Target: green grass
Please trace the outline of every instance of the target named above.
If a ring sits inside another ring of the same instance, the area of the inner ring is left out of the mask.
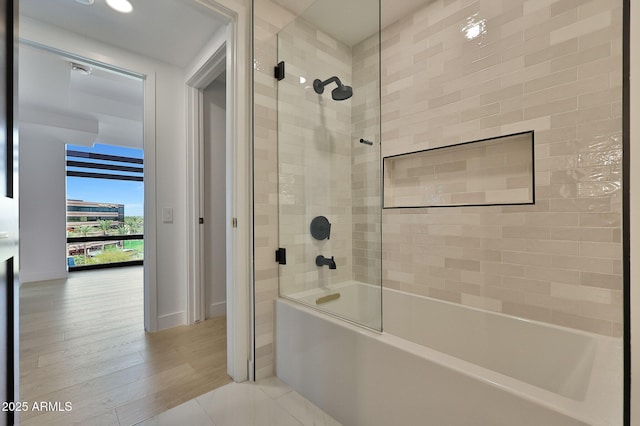
[[[126,240],[128,241],[124,241],[124,248],[127,249],[131,249],[143,252],[144,248],[144,241],[142,240]]]

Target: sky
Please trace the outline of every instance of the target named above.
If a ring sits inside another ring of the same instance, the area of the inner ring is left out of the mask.
[[[67,177],[67,198],[95,202],[125,204],[125,216],[143,216],[143,193],[144,187],[143,182],[127,181],[121,181],[106,179]],[[67,145],[67,150],[72,150],[138,158],[143,158],[143,151],[138,149],[126,148],[109,145],[96,144],[92,147]],[[121,165],[140,166],[135,164],[126,164],[107,161],[72,158],[72,160]],[[100,170],[86,170],[90,172],[107,173],[113,172]],[[76,168],[69,168],[69,170],[79,170]]]

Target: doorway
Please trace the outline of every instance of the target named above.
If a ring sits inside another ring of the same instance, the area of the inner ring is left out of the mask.
[[[184,106],[181,96],[171,96],[182,89],[175,82],[175,77],[180,78],[185,74],[168,72],[167,64],[158,66],[136,54],[123,54],[111,46],[106,45],[97,28],[75,14],[67,12],[66,7],[78,6],[73,2],[60,4],[42,0],[22,0],[19,5],[22,13],[30,4],[31,10],[40,11],[47,18],[70,21],[86,27],[91,34],[79,37],[81,30],[70,33],[49,20],[42,27],[36,26],[31,18],[20,23],[21,40],[29,40],[36,44],[52,46],[62,50],[75,52],[81,57],[90,58],[104,64],[109,63],[116,70],[135,70],[145,77],[145,105],[152,107],[145,109],[145,136],[151,143],[146,145],[149,162],[145,172],[149,195],[145,197],[145,209],[149,208],[147,222],[155,224],[146,235],[147,246],[159,247],[158,242],[180,240],[158,229],[156,218],[159,204],[172,201],[171,197],[156,197],[156,182],[146,177],[162,177],[167,174],[163,162],[179,163],[172,153],[161,152],[156,156],[156,142],[163,146],[167,144],[178,146],[175,142],[183,137],[180,133],[185,127],[175,126],[173,120],[166,120],[164,116],[181,117],[179,108]],[[235,260],[232,264],[233,289],[228,306],[231,328],[235,333],[229,345],[233,365],[230,369],[236,381],[246,380],[248,375],[247,360],[251,366],[251,313],[252,247],[252,222],[250,156],[251,152],[250,135],[251,28],[250,8],[241,3],[225,2],[224,6],[210,0],[188,1],[218,12],[228,20],[232,38],[229,50],[232,58],[230,109],[234,129],[230,131],[236,163],[232,172],[237,178],[235,185],[236,199],[230,208],[238,220],[235,244],[231,247]],[[145,299],[159,302],[145,305],[145,328],[156,331],[161,326],[170,326],[186,315],[178,312],[159,317],[160,309],[171,312],[171,306],[161,306],[162,299],[183,303],[186,298],[168,294],[154,285],[160,280],[173,281],[173,270],[182,273],[185,269],[173,268],[173,262],[164,262],[162,251],[152,250],[146,254],[145,279],[152,286],[146,286]],[[6,227],[0,235],[8,241],[17,241],[17,233]],[[17,21],[17,14],[8,6],[8,22]],[[178,46],[185,47],[190,44],[176,36]],[[157,50],[167,51],[167,44],[156,43]],[[175,192],[180,199],[185,192],[179,187]],[[185,215],[177,212],[176,219],[184,221]],[[92,6],[94,2],[78,2],[78,5]],[[184,236],[184,228],[180,227],[175,234]],[[7,380],[17,385],[17,381],[7,374]],[[161,1],[149,2],[155,8]],[[156,163],[163,173],[156,174]],[[156,93],[156,80],[161,91]],[[17,160],[17,144],[13,155]],[[8,353],[17,356],[17,349]],[[161,116],[156,124],[156,112]],[[122,34],[108,25],[114,33]],[[11,152],[10,143],[6,151]],[[17,223],[17,202],[15,219]],[[167,95],[171,98],[168,106]],[[96,1],[96,6],[104,3]],[[165,182],[157,182],[161,187]],[[16,296],[18,282],[16,278]]]
[[[191,243],[190,233],[185,239],[186,229],[199,218],[187,213],[185,203],[185,177],[189,172],[185,161],[184,133],[187,128],[184,123],[184,76],[202,64],[196,60],[186,68],[154,60],[128,49],[131,45],[120,48],[109,45],[96,26],[87,25],[87,20],[78,19],[78,14],[65,12],[67,7],[85,7],[79,3],[54,4],[46,0],[21,0],[21,10],[41,11],[48,22],[35,24],[33,15],[20,24],[21,38],[37,45],[47,45],[109,66],[114,70],[132,70],[144,78],[145,196],[146,248],[144,269],[145,291],[145,327],[149,332],[171,327],[167,332],[175,332],[179,325],[189,322],[186,291],[185,279],[192,269],[186,266],[191,258],[185,251]],[[228,250],[233,256],[227,256],[227,291],[227,306],[228,328],[231,332],[228,344],[228,372],[237,382],[249,378],[252,339],[250,335],[251,313],[250,302],[252,271],[251,231],[250,114],[250,79],[251,75],[250,26],[250,10],[241,4],[229,3],[222,6],[211,0],[176,2],[195,6],[223,16],[227,26],[219,35],[228,40],[229,64],[228,89],[229,139],[234,149],[225,156],[235,159],[234,167],[226,170],[236,178],[231,189],[236,197],[228,204],[227,217],[237,217],[239,225],[235,230],[233,241]],[[155,53],[168,51],[171,46],[180,48],[193,47],[194,43],[187,43],[178,36],[166,43],[160,43],[154,39]],[[52,21],[66,18],[68,24],[88,26],[91,33],[81,38],[82,29],[69,27]],[[126,31],[114,31],[111,25],[111,32],[122,36]],[[155,9],[160,1],[146,3]],[[104,1],[95,1],[96,7],[103,7]],[[183,36],[192,36],[195,31],[189,30]],[[207,46],[195,43],[204,50]],[[187,24],[193,26],[193,20],[188,20]],[[134,30],[143,34],[137,26]]]
[[[217,205],[216,224],[216,253],[226,252],[226,271],[219,267],[215,273],[221,289],[222,275],[226,275],[225,289],[227,326],[227,373],[237,381],[253,380],[253,314],[251,296],[253,291],[252,208],[249,131],[250,104],[246,70],[238,53],[239,46],[247,46],[248,37],[238,30],[242,28],[240,16],[222,11],[228,19],[226,32],[209,44],[192,68],[188,71],[186,84],[187,134],[187,188],[188,290],[187,294],[188,322],[192,324],[202,321],[208,316],[208,309],[222,309],[221,303],[215,308],[207,305],[207,264],[210,260],[207,250],[212,251],[213,247],[205,248],[206,217],[206,194],[213,196],[211,203]],[[205,92],[216,93],[214,102],[209,102],[219,124],[212,128],[215,141],[206,149],[204,100]],[[205,155],[215,156],[216,172],[208,178],[217,180],[217,186],[207,185],[205,171],[209,165]],[[224,101],[222,101],[222,81],[224,81]],[[224,119],[224,132],[221,124]],[[214,2],[208,2],[213,8]]]
[[[188,218],[184,211],[184,176],[187,172],[181,152],[185,145],[179,143],[184,137],[185,126],[182,122],[184,103],[184,74],[162,64],[157,65],[139,57],[112,51],[108,47],[99,51],[95,42],[72,40],[62,31],[47,29],[41,33],[32,26],[27,26],[26,36],[36,43],[51,43],[58,48],[85,57],[100,58],[108,62],[115,69],[137,70],[145,79],[145,182],[145,222],[150,225],[150,232],[145,233],[145,245],[153,248],[145,253],[145,272],[146,290],[144,298],[148,305],[145,310],[146,328],[150,331],[166,328],[169,334],[178,333],[178,325],[186,323],[186,312],[173,307],[186,302],[183,289],[178,285],[185,282],[186,269],[180,259],[181,255],[187,257],[181,247],[185,247],[184,232]],[[240,374],[232,376],[238,381],[246,378],[247,363],[245,357],[243,362],[237,364]],[[241,334],[233,339],[243,347],[249,340]],[[248,312],[246,308],[240,311],[244,321],[239,328],[245,328],[248,322],[244,315]],[[236,125],[236,135],[247,136],[248,132]],[[240,352],[240,360],[248,352],[246,348]],[[208,358],[204,356],[198,362],[203,363],[208,362]],[[175,287],[167,289],[163,283],[170,283]],[[243,256],[246,262],[250,262],[250,256]],[[227,267],[224,274],[231,273]],[[207,334],[202,332],[200,338]],[[235,88],[234,95],[239,92]],[[243,147],[247,145],[243,139]]]
[[[201,234],[203,245],[201,260],[203,267],[204,301],[205,306],[204,313],[205,319],[226,315],[227,242],[226,229],[227,204],[226,127],[227,116],[226,105],[226,74],[224,71],[202,91],[203,121],[203,134],[201,150],[201,177],[202,181],[200,198],[203,203],[201,210],[203,220]]]

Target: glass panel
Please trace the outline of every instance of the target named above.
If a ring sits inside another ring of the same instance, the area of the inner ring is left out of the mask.
[[[377,330],[381,330],[381,235],[380,70],[379,2],[372,2],[365,7],[347,2],[319,0],[278,34],[278,60],[285,62],[285,78],[278,83],[279,244],[287,250],[287,264],[280,266],[280,295]]]

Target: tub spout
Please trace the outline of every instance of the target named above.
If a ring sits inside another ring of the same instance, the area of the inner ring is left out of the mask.
[[[328,265],[330,270],[331,269],[336,269],[336,264],[333,256],[330,258],[326,258],[322,255],[318,255],[316,258],[316,265],[320,267]]]

